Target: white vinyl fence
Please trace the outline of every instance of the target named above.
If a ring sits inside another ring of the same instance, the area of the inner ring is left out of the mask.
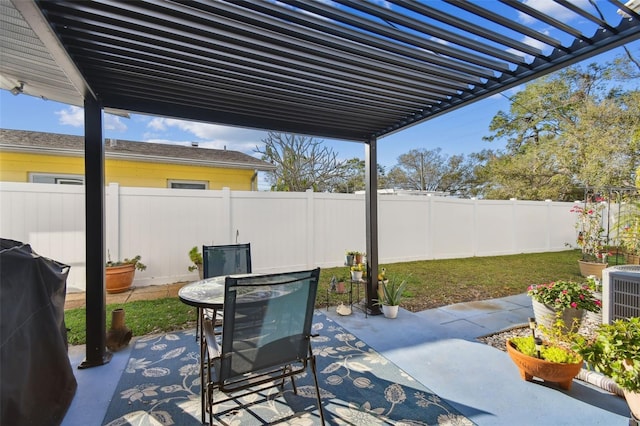
[[[121,187],[111,183],[106,189],[106,248],[112,260],[140,255],[148,270],[136,273],[135,286],[163,284],[197,279],[197,272],[188,272],[190,247],[209,244],[251,243],[253,271],[270,272],[343,265],[345,250],[365,250],[365,201],[363,195],[315,193],[259,192],[220,190],[189,190]],[[566,250],[566,244],[575,242],[574,216],[570,211],[572,203],[552,202],[468,200],[454,198],[380,195],[379,200],[379,264],[417,260],[485,256]],[[84,186],[0,182],[0,237],[29,243],[36,252],[71,266],[67,286],[70,291],[85,291],[85,227]]]

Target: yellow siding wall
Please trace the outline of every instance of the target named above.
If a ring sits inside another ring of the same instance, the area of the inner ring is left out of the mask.
[[[122,186],[167,188],[169,180],[203,181],[208,182],[209,189],[221,189],[226,186],[233,190],[250,190],[254,171],[252,170],[183,165],[109,159],[105,159],[105,184],[117,183]],[[37,173],[84,174],[84,159],[80,157],[63,156],[23,153],[1,152],[0,157],[0,181],[29,182],[29,173]]]

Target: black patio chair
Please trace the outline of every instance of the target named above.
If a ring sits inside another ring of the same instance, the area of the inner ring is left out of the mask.
[[[214,332],[214,323],[206,319],[203,325],[208,356],[204,388],[209,419],[213,422],[213,405],[276,386],[284,386],[286,378],[290,378],[295,393],[297,393],[294,376],[305,371],[310,365],[315,385],[318,407],[322,424],[324,419],[316,368],[316,360],[311,348],[311,330],[320,269],[245,277],[228,276],[225,283],[224,318],[221,337]],[[214,402],[215,392],[223,392],[227,397]]]
[[[219,245],[203,246],[202,250],[203,254],[203,278],[207,278],[226,275],[252,273],[251,260],[251,252],[250,243],[243,244]],[[222,319],[222,314],[213,312],[212,310],[205,309],[202,314],[208,318],[217,317],[219,323]],[[199,328],[202,320],[198,317],[197,324],[196,336],[198,336],[198,326]]]
[[[252,273],[251,260],[251,252],[250,243],[240,244],[203,246],[203,274],[204,278],[226,275],[248,273]]]

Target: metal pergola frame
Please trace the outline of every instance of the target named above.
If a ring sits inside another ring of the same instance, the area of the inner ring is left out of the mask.
[[[101,115],[103,110],[134,112],[365,143],[366,193],[367,307],[371,314],[380,312],[374,302],[378,263],[377,176],[377,139],[420,123],[640,38],[640,14],[618,0],[598,1],[598,9],[584,8],[566,0],[554,0],[554,13],[536,8],[541,3],[512,0],[478,1],[443,1],[388,0],[382,5],[375,1],[335,0],[329,3],[311,0],[243,0],[178,2],[167,0],[129,1],[112,0],[74,1],[0,0],[1,88],[85,107],[87,318],[87,354],[84,367],[104,364],[110,356],[105,350],[104,231],[104,152]],[[567,13],[584,23],[579,29],[560,16]]]

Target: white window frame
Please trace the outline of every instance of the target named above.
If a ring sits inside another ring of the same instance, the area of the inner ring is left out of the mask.
[[[203,190],[207,190],[208,188],[208,181],[183,180],[175,179],[169,179],[168,182],[168,188],[174,189],[188,189]],[[198,186],[202,186],[198,188],[190,187],[192,188],[175,188],[173,184],[180,184]]]
[[[74,174],[45,173],[39,173],[29,172],[29,182],[34,183],[66,184],[80,185],[84,185],[84,175]],[[42,179],[46,180],[43,183]],[[41,180],[38,182],[36,181]]]

